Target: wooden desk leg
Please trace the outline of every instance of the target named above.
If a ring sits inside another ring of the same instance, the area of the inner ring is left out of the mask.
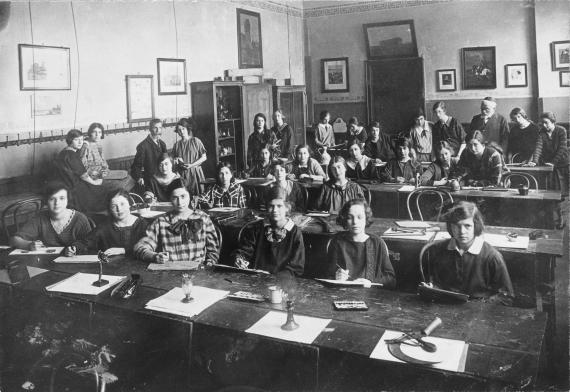
[[[538,311],[543,312],[543,300],[542,293],[540,287],[542,280],[542,274],[539,266],[540,262],[539,257],[535,254],[534,261],[534,279],[536,302],[536,307]]]
[[[187,361],[188,361],[187,366],[187,385],[191,385],[191,381],[192,379],[191,375],[192,371],[192,350],[193,328],[193,322],[191,322],[187,325],[189,325],[188,334],[188,342],[187,346],[188,350]]]

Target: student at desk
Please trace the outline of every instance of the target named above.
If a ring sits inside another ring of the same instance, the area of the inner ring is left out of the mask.
[[[415,184],[416,180],[416,175],[420,168],[420,163],[415,160],[411,152],[412,144],[410,138],[401,138],[396,141],[397,158],[389,161],[381,174],[381,180],[385,182]]]
[[[153,221],[147,229],[145,235],[134,245],[134,254],[136,258],[146,262],[160,263],[175,262],[183,264],[204,265],[209,265],[217,263],[219,256],[220,241],[218,237],[213,223],[207,214],[199,210],[189,209],[190,195],[186,187],[182,186],[172,190],[171,201],[174,209]]]
[[[429,283],[441,289],[464,293],[473,298],[479,298],[509,304],[514,296],[513,288],[506,265],[501,254],[483,239],[484,224],[482,215],[475,204],[467,201],[459,201],[445,214],[444,219],[447,223],[447,229],[452,238],[448,240],[437,242],[428,249],[430,262],[429,275]]]
[[[523,109],[516,107],[510,113],[510,120],[514,123],[509,134],[509,144],[508,159],[509,163],[515,155],[519,155],[516,159],[517,162],[527,163],[532,157],[539,134],[539,127],[535,124],[528,120],[528,117],[526,113]]]
[[[346,140],[346,144],[349,146],[356,142],[362,147],[368,138],[367,133],[363,126],[360,126],[357,117],[351,117],[348,122],[347,127]]]
[[[331,179],[322,185],[316,204],[315,209],[321,211],[327,211],[332,214],[336,214],[346,202],[355,199],[364,199],[364,193],[360,185],[347,179],[345,161],[341,156],[335,156],[330,165]]]
[[[278,187],[270,189],[266,195],[266,205],[268,213],[267,221],[256,222],[246,229],[239,248],[233,253],[234,263],[236,267],[244,269],[248,268],[261,269],[274,274],[283,272],[298,276],[303,275],[305,260],[305,250],[302,233],[289,217],[291,206],[286,200],[287,196],[283,189]]]
[[[260,156],[256,160],[253,166],[249,172],[250,177],[266,177],[271,174],[272,158],[270,149],[264,146],[260,151]]]
[[[291,180],[287,179],[287,174],[286,167],[280,161],[276,161],[271,166],[271,175],[275,178],[275,182],[271,184],[269,189],[276,188],[280,188],[286,193],[286,200],[290,205],[292,211],[300,211],[304,212],[306,209],[306,202],[301,185]]]
[[[94,226],[85,215],[78,211],[68,208],[68,200],[69,192],[65,184],[58,182],[53,182],[47,184],[44,194],[44,201],[47,206],[47,210],[42,210],[10,238],[10,245],[15,248],[33,251],[43,247],[64,247],[63,256],[71,256],[86,251],[88,237]]]
[[[475,131],[468,135],[467,146],[461,156],[456,169],[451,174],[452,178],[461,182],[466,185],[475,186],[496,186],[500,185],[502,174],[502,158],[498,151],[492,147],[484,145],[484,139],[483,134],[479,131]]]
[[[268,127],[266,118],[263,113],[258,113],[254,116],[253,125],[254,128],[248,139],[247,150],[247,162],[249,167],[252,168],[260,156],[261,149],[265,147],[269,149],[272,154],[276,156],[280,156],[280,151],[275,133],[270,129]]]
[[[370,131],[370,135],[364,146],[364,155],[381,162],[386,162],[395,156],[392,144],[391,137],[383,132],[378,121],[376,121],[371,124]]]
[[[326,174],[318,162],[313,158],[311,158],[311,152],[309,146],[305,144],[301,144],[296,147],[295,152],[295,159],[291,164],[288,177],[293,180],[297,179],[301,180],[305,178],[311,178],[315,180],[323,181],[326,177]]]
[[[169,201],[173,190],[181,186],[185,186],[184,180],[180,176],[178,173],[173,172],[173,158],[167,153],[163,153],[158,159],[157,171],[152,175],[147,183],[145,182],[146,190],[144,194],[144,200],[164,202]]]
[[[447,185],[450,175],[456,168],[458,162],[458,158],[453,156],[453,149],[447,141],[440,141],[438,145],[435,146],[436,160],[430,164],[420,177],[420,185],[425,186],[442,186]]]
[[[207,208],[220,207],[227,207],[244,208],[246,203],[244,192],[240,184],[236,183],[232,173],[231,163],[227,162],[220,162],[217,167],[216,184],[212,185],[199,199],[199,203]]]
[[[347,231],[338,233],[332,238],[328,252],[329,260],[332,269],[328,276],[337,280],[354,280],[363,282],[365,286],[370,283],[380,283],[386,288],[394,288],[396,284],[395,272],[389,258],[387,246],[381,238],[371,234],[367,234],[365,229],[371,224],[372,211],[364,199],[355,199],[346,203],[342,208],[336,221]]]
[[[362,154],[362,144],[355,140],[348,147],[349,158],[346,161],[347,170],[346,171],[346,177],[353,179],[365,179],[369,180],[373,179],[377,179],[377,168],[375,165],[376,161]]]

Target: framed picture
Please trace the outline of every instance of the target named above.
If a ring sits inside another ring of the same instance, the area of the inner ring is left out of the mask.
[[[570,87],[570,71],[562,71],[559,73],[560,87]]]
[[[570,69],[570,40],[564,41],[556,41],[551,43],[551,47],[552,69],[553,71],[562,70],[566,70]]]
[[[263,68],[261,27],[260,14],[258,13],[237,8],[236,13],[237,11],[237,26],[238,48],[238,58],[239,68]]]
[[[466,89],[496,89],[496,72],[495,51],[495,47],[470,47],[461,49],[462,66],[463,88]]]
[[[129,123],[132,122],[147,121],[154,118],[153,75],[126,75],[127,110],[127,118]]]
[[[187,93],[186,84],[186,59],[179,59],[157,58],[158,91],[158,95],[182,95]]]
[[[456,69],[446,69],[442,70],[436,70],[436,89],[438,92],[453,91],[457,91],[456,80]]]
[[[346,92],[350,91],[349,90],[348,57],[344,57],[340,58],[321,59],[321,65],[322,79],[321,92],[325,93]]]
[[[417,50],[414,26],[413,20],[404,20],[392,22],[367,24],[363,25],[367,48],[368,59],[404,58],[409,57],[417,57]]]
[[[42,46],[23,44],[18,44],[19,58],[19,66],[20,90],[71,90],[70,65],[70,49],[63,47]]]
[[[527,64],[521,63],[523,64],[505,64],[505,87],[509,88],[512,87],[528,87],[527,70]]]

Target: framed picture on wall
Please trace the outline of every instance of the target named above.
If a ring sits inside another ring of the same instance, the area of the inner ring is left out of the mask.
[[[20,90],[71,90],[70,65],[70,49],[65,47],[42,46],[23,44],[18,44],[19,58],[19,66]]]
[[[154,106],[153,75],[126,75],[127,112],[127,119],[129,123],[132,122],[147,121],[154,118]]]
[[[553,71],[562,70],[566,70],[570,69],[570,40],[564,41],[556,41],[551,43],[551,47],[552,69]]]
[[[237,28],[239,68],[263,68],[262,43],[260,14],[258,13],[237,8],[236,13],[237,11]]]
[[[436,91],[440,92],[451,91],[457,91],[456,78],[456,69],[444,69],[442,70],[436,70]]]
[[[157,58],[158,91],[158,95],[182,95],[187,93],[186,85],[186,59],[181,59]]]
[[[400,21],[368,24],[363,25],[367,48],[368,58],[372,60],[377,59],[396,58],[417,57],[417,47],[413,20],[404,20]]]
[[[509,88],[514,87],[528,87],[527,70],[527,64],[522,63],[520,64],[505,64],[505,87]]]
[[[321,92],[326,93],[348,92],[349,88],[348,57],[344,57],[340,58],[321,59],[321,72],[322,76],[321,81]]]
[[[570,71],[562,71],[559,73],[560,87],[570,87]]]
[[[463,89],[496,89],[496,72],[495,47],[469,47],[461,49],[462,67]]]

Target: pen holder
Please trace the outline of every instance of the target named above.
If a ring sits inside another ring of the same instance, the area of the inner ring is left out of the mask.
[[[522,186],[518,188],[518,191],[521,196],[524,196],[528,195],[529,191],[529,190],[528,186]]]

